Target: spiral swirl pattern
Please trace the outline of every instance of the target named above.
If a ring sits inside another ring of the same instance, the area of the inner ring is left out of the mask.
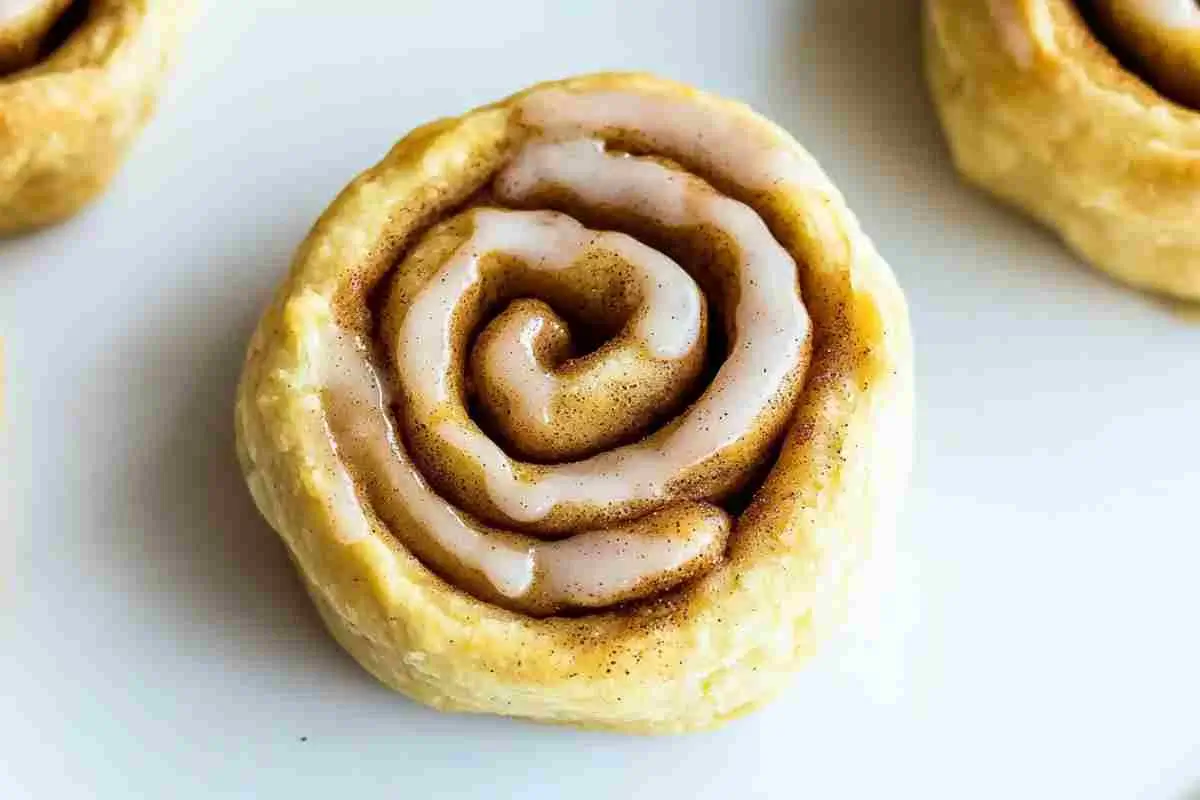
[[[379,516],[408,548],[451,581],[489,601],[533,615],[607,606],[659,593],[709,568],[721,559],[736,521],[721,504],[752,485],[788,424],[805,381],[813,329],[799,289],[797,264],[753,208],[716,188],[766,189],[795,167],[787,152],[753,140],[718,117],[699,116],[690,104],[635,94],[545,91],[524,99],[508,155],[460,213],[432,222],[380,284],[378,343],[364,344],[340,329],[328,333],[325,404],[330,433],[348,470],[347,509],[365,492]],[[591,349],[572,341],[576,326],[592,334]]]
[[[238,458],[257,507],[287,545],[316,607],[338,642],[383,683],[435,708],[493,713],[622,730],[666,732],[711,727],[764,703],[840,624],[872,547],[889,536],[909,465],[913,359],[906,307],[894,275],[814,159],[786,132],[743,105],[649,74],[603,73],[540,84],[499,102],[417,128],[344,189],[317,221],[251,339],[235,406]]]

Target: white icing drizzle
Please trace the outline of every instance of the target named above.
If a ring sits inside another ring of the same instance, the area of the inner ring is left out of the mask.
[[[382,470],[376,477],[391,489],[414,523],[442,548],[452,553],[467,567],[481,572],[496,589],[506,596],[519,596],[528,590],[534,579],[534,556],[530,549],[491,539],[482,531],[472,526],[430,488],[401,445],[391,422],[382,382],[369,361],[364,349],[340,329],[330,326],[322,338],[323,351],[320,368],[325,388],[336,397],[338,404],[349,408],[353,412],[337,416],[337,425],[331,423],[337,448],[356,462],[354,450],[367,454],[372,470]],[[395,526],[392,531],[403,539],[408,526]]]
[[[1140,12],[1141,16],[1168,28],[1191,29],[1200,28],[1200,7],[1195,0],[1123,0],[1131,9]]]
[[[446,371],[437,368],[450,352],[450,321],[463,293],[480,278],[480,260],[490,254],[506,254],[523,260],[529,269],[550,273],[565,272],[590,252],[605,251],[615,253],[637,269],[645,302],[631,329],[632,337],[654,357],[667,359],[680,358],[697,344],[701,326],[702,300],[698,287],[688,274],[671,259],[623,233],[590,231],[568,216],[550,211],[521,211],[483,209],[474,213],[475,233],[429,282],[430,290],[424,291],[409,311],[401,335],[404,348],[411,348],[412,386],[438,386],[438,402],[446,397]]]
[[[695,520],[682,534],[663,521],[664,529],[657,535],[638,538],[635,557],[631,557],[629,534],[593,531],[559,541],[543,543],[539,549],[539,562],[544,567],[548,591],[556,595],[570,597],[580,606],[605,606],[607,597],[623,595],[633,591],[649,577],[669,574],[693,561],[704,557],[716,541],[723,540],[728,529],[721,516],[712,515]]]
[[[645,584],[659,588],[662,575],[678,571],[722,548],[729,529],[728,518],[718,509],[698,503],[684,504],[667,513],[666,522],[651,517],[630,526],[585,532],[565,541],[545,542],[520,534],[497,531],[475,521],[446,503],[425,481],[397,437],[388,412],[384,385],[361,345],[343,331],[330,324],[324,328],[318,343],[322,384],[348,412],[328,422],[337,453],[330,452],[334,467],[354,491],[339,455],[372,470],[374,478],[387,489],[376,510],[387,517],[387,507],[402,508],[413,524],[391,526],[393,534],[414,552],[425,552],[427,539],[451,555],[462,565],[481,574],[497,592],[506,597],[521,600],[536,589],[539,603],[548,608],[601,606],[618,602]],[[357,529],[364,517],[358,502],[336,501],[333,512]],[[534,586],[538,575],[543,576],[541,586]]]
[[[795,263],[751,208],[657,163],[608,153],[591,141],[535,142],[527,146],[498,177],[494,185],[501,200],[519,202],[547,183],[566,188],[590,205],[635,209],[670,226],[709,225],[726,233],[739,246],[738,300],[730,355],[703,396],[680,418],[678,425],[652,448],[636,444],[610,450],[582,461],[546,467],[534,477],[518,475],[512,460],[471,421],[450,420],[435,426],[434,434],[481,466],[491,502],[503,513],[517,522],[540,521],[560,504],[597,509],[597,516],[640,502],[665,500],[669,485],[686,471],[737,445],[780,397],[782,388],[803,364],[810,323],[799,294]],[[573,255],[568,243],[529,227],[514,229],[505,224],[511,216],[489,211],[480,221],[474,237],[431,279],[406,316],[396,354],[400,382],[414,399],[413,419],[432,420],[439,408],[454,401],[447,380],[452,371],[449,322],[459,298],[472,281],[480,255],[495,247],[533,259],[569,260]]]
[[[553,422],[551,406],[556,396],[563,392],[564,381],[539,361],[535,343],[551,322],[544,316],[532,316],[523,318],[509,317],[510,323],[498,327],[493,346],[483,348],[481,357],[485,360],[491,378],[505,395],[515,398],[522,406],[522,416],[531,424],[539,425],[545,431]]]
[[[783,182],[794,187],[827,190],[831,187],[813,159],[789,148],[781,147],[757,126],[746,126],[737,116],[692,100],[630,92],[598,92],[580,93],[554,88],[529,94],[520,104],[521,121],[542,129],[548,138],[578,137],[601,138],[603,133],[614,128],[635,132],[655,149],[715,173],[747,189],[769,189]]]

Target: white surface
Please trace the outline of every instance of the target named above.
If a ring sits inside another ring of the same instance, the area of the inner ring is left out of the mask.
[[[0,324],[7,339],[9,416],[4,471],[14,485],[5,530],[14,531],[15,567],[0,608],[0,796],[519,797],[972,797],[1200,798],[1200,538],[1198,534],[1200,325],[1081,269],[1050,237],[954,181],[921,85],[914,0],[680,2],[292,2],[216,3],[194,34],[167,101],[108,197],[69,225],[0,246]],[[775,706],[713,734],[667,739],[630,738],[431,713],[381,689],[325,636],[275,538],[256,516],[232,457],[231,398],[250,327],[308,227],[338,190],[413,125],[493,99],[538,79],[603,68],[650,68],[750,102],[796,133],[833,175],[907,288],[918,338],[919,421],[916,474],[900,536],[899,585],[887,595],[879,630],[816,663]]]

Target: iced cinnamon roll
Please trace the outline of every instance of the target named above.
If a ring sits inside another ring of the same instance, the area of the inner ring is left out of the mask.
[[[837,622],[856,568],[891,523],[909,462],[911,362],[907,312],[893,277],[813,159],[781,130],[744,107],[650,76],[605,74],[540,85],[500,103],[416,129],[346,189],[317,223],[252,340],[237,399],[238,452],[251,490],[262,513],[284,539],[322,616],[337,639],[382,682],[435,707],[640,731],[672,731],[711,726],[765,702]]]
[[[57,222],[73,214],[105,188],[152,111],[177,44],[180,30],[192,7],[193,0],[0,0],[0,236]]]
[[[1194,0],[925,0],[926,57],[928,78],[957,168],[971,181],[1024,210],[1052,228],[1087,261],[1134,287],[1200,301],[1200,161],[1200,5]]]

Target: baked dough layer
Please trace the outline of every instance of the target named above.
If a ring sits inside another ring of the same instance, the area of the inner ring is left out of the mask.
[[[967,179],[1037,218],[1055,231],[1087,261],[1133,287],[1200,301],[1200,113],[1168,100],[1127,69],[1100,43],[1076,4],[1068,0],[925,0],[925,45],[927,78],[956,166]]]
[[[892,274],[833,186],[800,144],[746,107],[649,75],[608,73],[541,85],[491,106],[423,126],[401,140],[381,162],[355,179],[320,218],[294,259],[289,275],[252,337],[236,401],[237,450],[248,484],[261,512],[285,543],[332,635],[383,683],[437,709],[513,715],[548,722],[639,732],[670,732],[712,727],[770,700],[842,618],[852,584],[876,537],[890,535],[910,461],[912,389],[911,341],[905,302]],[[348,541],[331,497],[324,453],[330,448],[326,429],[312,421],[323,412],[316,339],[333,322],[368,334],[374,326],[364,299],[413,243],[406,231],[427,227],[471,197],[510,158],[519,101],[533,93],[551,89],[580,93],[611,91],[683,100],[697,113],[717,115],[784,148],[804,166],[804,185],[785,184],[743,198],[768,222],[775,237],[803,267],[799,279],[816,338],[807,380],[778,458],[738,521],[723,562],[682,589],[649,601],[585,615],[536,618],[485,602],[449,584],[413,556],[375,517],[366,536]]]
[[[23,1],[0,0],[0,74],[5,74],[28,66],[36,61],[44,42],[53,29],[57,21],[70,5],[73,0],[31,0]]]
[[[75,213],[106,187],[135,138],[150,117],[175,50],[181,29],[192,11],[192,0],[91,0],[81,22],[51,54],[28,68],[0,75],[0,236],[58,222]]]

